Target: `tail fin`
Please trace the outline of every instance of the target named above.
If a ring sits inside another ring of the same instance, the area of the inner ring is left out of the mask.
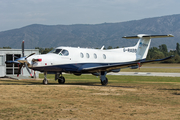
[[[151,35],[143,34],[139,34],[136,36],[125,36],[122,38],[131,39],[138,39],[139,37],[139,40],[135,47],[136,47],[137,51],[136,56],[137,61],[139,59],[145,59],[148,53],[149,47],[150,47],[151,39],[152,38],[159,38],[170,37],[174,37],[174,36],[170,34],[166,35]]]

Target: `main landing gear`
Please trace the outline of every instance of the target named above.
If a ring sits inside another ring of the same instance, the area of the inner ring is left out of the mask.
[[[60,84],[64,84],[65,82],[65,78],[62,76],[61,75],[58,79],[58,83]]]
[[[55,75],[55,80],[58,80],[59,85],[60,84],[64,84],[65,83],[65,79],[62,75],[62,73],[58,73],[56,74]],[[46,77],[47,76],[47,72],[44,72],[44,77],[43,84],[47,85],[48,83],[48,81]]]
[[[100,80],[102,85],[105,86],[108,84],[108,79],[106,77],[107,72],[103,71],[101,71],[100,76]]]
[[[55,80],[59,79],[58,80],[59,85],[60,84],[64,84],[65,83],[65,79],[62,75],[62,73],[59,73],[55,74]]]

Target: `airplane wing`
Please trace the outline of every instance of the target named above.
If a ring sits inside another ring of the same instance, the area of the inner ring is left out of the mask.
[[[140,65],[147,63],[162,61],[164,61],[172,58],[173,57],[175,56],[169,56],[169,57],[161,59],[151,60],[145,61],[147,60],[142,60],[130,62],[120,63],[115,64],[111,65],[100,66],[90,67],[82,68],[82,70],[80,71],[85,72],[89,73],[89,72],[91,73],[103,71],[109,71],[117,69],[125,68],[129,67],[138,66],[138,64],[142,64]]]

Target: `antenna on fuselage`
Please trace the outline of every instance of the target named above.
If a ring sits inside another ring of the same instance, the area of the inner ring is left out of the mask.
[[[102,51],[104,48],[104,44],[101,48]]]

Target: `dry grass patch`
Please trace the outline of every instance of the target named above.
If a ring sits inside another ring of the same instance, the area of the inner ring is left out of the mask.
[[[180,87],[178,82],[163,83],[159,82],[154,82],[148,81],[144,83],[138,81],[128,82],[123,81],[123,82],[115,80],[110,82],[108,86],[101,86],[100,83],[94,85],[94,80],[91,84],[84,82],[84,83],[80,80],[81,85],[74,84],[69,83],[62,85],[54,84],[51,80],[49,85],[43,85],[38,81],[25,81],[27,80],[19,81],[14,80],[8,81],[0,81],[0,92],[1,90],[0,99],[0,119],[63,119],[64,120],[75,119],[133,119],[180,119]]]

